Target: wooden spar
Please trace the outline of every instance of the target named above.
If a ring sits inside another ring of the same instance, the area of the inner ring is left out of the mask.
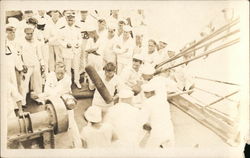
[[[156,69],[167,63],[177,59],[181,57],[184,54],[191,49],[193,49],[197,46],[214,37],[220,33],[225,31],[229,28],[230,28],[235,25],[239,22],[239,18],[236,19],[230,23],[222,27],[211,34],[210,34],[199,41],[193,44],[193,45],[186,49],[181,52],[173,57],[155,66],[157,67],[155,67]]]
[[[171,103],[190,116],[206,127],[208,128],[223,139],[226,143],[232,146],[233,146],[238,143],[237,138],[239,132],[237,126],[237,122],[234,121],[226,117],[218,117],[209,111],[206,108],[198,106],[196,103],[192,103],[188,98],[190,96],[184,96],[178,95],[180,96],[173,97],[169,100],[170,102]]]
[[[189,90],[187,91],[181,92],[168,95],[168,99],[172,97],[180,95],[185,94],[192,92],[193,92],[193,90]]]
[[[220,97],[224,97],[218,94],[214,93],[213,93],[209,91],[196,87],[194,88],[201,91],[202,91],[215,96]],[[228,100],[233,102],[237,102],[238,104],[238,102],[229,98],[225,98]]]
[[[211,81],[220,83],[232,85],[239,86],[241,85],[237,84],[229,82],[222,81],[210,79],[205,78],[201,77],[199,77],[195,76],[195,78],[203,80]]]
[[[199,55],[186,61],[180,63],[176,65],[169,67],[165,69],[161,70],[155,72],[154,75],[156,75],[160,73],[164,72],[168,70],[179,66],[190,62],[200,58],[204,56],[206,56],[213,53],[225,48],[237,43],[240,41],[240,38],[238,38],[236,39],[231,41],[223,45],[218,47],[206,52]]]
[[[239,92],[239,90],[236,91],[225,96],[213,102],[206,106],[207,107],[208,107],[216,103],[229,97]]]
[[[223,36],[212,41],[208,43],[206,43],[198,47],[196,47],[188,51],[183,54],[181,54],[183,55],[179,57],[181,57],[192,52],[200,49],[204,47],[206,47],[216,42],[226,38],[230,36],[239,32],[241,31],[238,29],[236,30],[231,32]]]

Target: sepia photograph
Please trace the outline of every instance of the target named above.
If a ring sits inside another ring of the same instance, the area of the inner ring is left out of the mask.
[[[1,1],[1,137],[1,157],[126,157],[190,157],[194,158],[207,157],[244,158],[244,147],[246,143],[250,143],[249,126],[249,1],[27,1]]]

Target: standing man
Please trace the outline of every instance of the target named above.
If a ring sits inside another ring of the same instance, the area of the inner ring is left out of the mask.
[[[118,84],[119,80],[117,76],[115,75],[116,67],[113,63],[110,62],[106,64],[103,69],[105,71],[100,72],[99,74],[104,84],[108,90],[111,95],[111,96],[115,97],[115,92],[117,92]],[[113,103],[107,104],[102,97],[98,91],[99,90],[95,90],[95,91],[92,102],[92,106],[96,106],[101,109],[102,109],[103,114],[105,115],[109,108],[113,106]]]
[[[149,126],[151,130],[149,130],[149,137],[146,143],[146,148],[165,148],[173,145],[174,143],[174,136],[173,127],[171,119],[169,103],[168,103],[166,98],[163,98],[155,93],[154,85],[149,83],[143,85],[142,88],[144,92],[144,94],[146,98],[143,104],[142,111],[143,109],[144,114],[148,117],[147,122],[145,125]]]
[[[115,64],[116,66],[116,55],[114,51],[114,46],[117,41],[116,30],[116,29],[115,25],[110,24],[108,27],[108,32],[106,45],[104,49],[103,58],[105,64],[109,62],[111,62]]]
[[[145,56],[145,63],[150,64],[152,64],[154,66],[156,65],[157,57],[158,59],[157,46],[157,42],[156,44],[155,40],[151,39],[148,41],[148,51]]]
[[[21,83],[23,72],[26,72],[27,70],[26,66],[23,65],[23,63],[20,50],[20,46],[15,37],[16,37],[15,34],[16,29],[13,24],[9,24],[6,28],[6,34],[7,32],[6,41],[6,50],[5,54],[8,61],[6,68],[8,69],[7,71],[10,75],[10,82],[14,85],[15,85],[19,92],[20,94],[21,90]]]
[[[49,51],[49,64],[48,62],[49,68],[49,72],[55,71],[55,63],[58,62],[63,61],[62,55],[60,47],[59,38],[59,28],[61,27],[62,23],[62,21],[60,17],[60,12],[57,10],[53,10],[51,11],[50,12],[51,18],[49,18],[46,25],[45,26],[45,36],[48,41]]]
[[[114,144],[116,147],[121,148],[137,148],[139,147],[140,135],[142,131],[142,124],[140,110],[133,106],[132,105],[132,101],[133,93],[131,90],[127,89],[122,89],[119,93],[119,102],[115,106],[111,107],[105,117],[104,122],[107,122],[111,124],[114,128],[114,130],[117,135],[118,139],[116,144]]]
[[[124,25],[124,31],[122,37],[123,38],[119,38],[117,43],[114,48],[114,50],[117,55],[117,74],[119,75],[122,71],[127,65],[130,65],[133,53],[134,43],[132,39],[131,34],[132,28],[130,26],[126,25],[125,27]]]
[[[37,41],[33,38],[34,28],[34,26],[30,25],[26,25],[25,30],[24,28],[25,38],[22,43],[21,52],[23,56],[23,61],[25,66],[26,64],[27,68],[27,72],[28,73],[24,74],[25,78],[22,82],[22,90],[21,94],[23,95],[23,100],[22,104],[25,105],[26,105],[26,98],[27,94],[29,91],[29,84],[31,80],[33,86],[32,89],[36,95],[42,92],[42,80],[41,71],[45,70],[44,69],[44,61],[42,57],[41,48],[41,47]]]
[[[62,52],[62,54],[63,60],[66,66],[66,70],[67,74],[71,76],[71,68],[75,69],[74,70],[74,82],[79,89],[81,88],[80,79],[79,67],[80,61],[80,50],[81,38],[81,34],[80,27],[76,25],[75,24],[75,11],[71,10],[70,10],[65,11],[65,12],[67,24],[65,26],[61,27],[59,32],[61,37],[60,36],[60,41]]]

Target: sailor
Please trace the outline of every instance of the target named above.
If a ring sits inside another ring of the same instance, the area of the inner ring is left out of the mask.
[[[101,71],[103,67],[103,51],[101,50],[99,50],[101,46],[101,44],[99,38],[97,34],[95,25],[92,23],[91,25],[87,26],[88,28],[88,34],[89,38],[86,46],[85,51],[88,55],[87,56],[87,64],[93,66],[97,71]]]
[[[85,111],[84,116],[84,117],[87,121],[88,122],[86,126],[84,126],[81,132],[81,138],[83,143],[83,147],[86,148],[90,149],[97,148],[110,148],[112,144],[112,142],[116,140],[117,138],[116,133],[115,135],[114,129],[111,124],[102,122],[103,118],[102,115],[102,111],[99,107],[93,106],[91,106]]]
[[[135,46],[133,50],[133,55],[135,54],[144,53],[146,52],[146,48],[145,37],[146,39],[145,34],[145,32],[143,27],[136,27],[134,28],[135,40]]]
[[[158,57],[157,48],[157,42],[156,44],[155,40],[151,39],[149,40],[148,41],[148,51],[145,56],[145,60],[144,58],[145,63],[150,64],[152,64],[154,66],[157,64],[155,63]]]
[[[27,73],[24,74],[24,81],[23,79],[21,83],[22,87],[22,91],[21,93],[23,97],[22,105],[26,105],[26,96],[29,91],[29,84],[31,80],[31,88],[36,95],[42,92],[42,78],[41,73],[44,69],[44,62],[43,57],[41,52],[41,48],[39,44],[33,37],[34,30],[34,26],[32,25],[26,25],[25,30],[24,28],[25,35],[26,33],[25,38],[22,42],[21,53],[23,57],[23,62],[25,63],[23,64],[27,66]]]
[[[81,39],[80,27],[76,25],[75,24],[75,12],[71,10],[70,10],[65,11],[65,12],[67,23],[65,26],[61,27],[59,32],[60,34],[60,39],[59,41],[61,45],[62,53],[63,60],[66,66],[66,71],[71,77],[71,68],[75,69],[74,70],[74,82],[76,86],[80,89],[81,88],[80,79],[79,67],[80,61],[80,49]]]
[[[174,74],[174,79],[177,83],[178,88],[183,91],[187,91],[193,89],[195,85],[194,80],[193,74],[192,73],[190,69],[190,65],[187,63],[185,64],[184,64],[176,68]],[[185,61],[191,58],[194,55],[192,53],[184,55],[183,60]]]
[[[14,85],[15,85],[19,92],[21,92],[21,80],[23,75],[24,74],[22,73],[27,71],[27,67],[23,65],[22,57],[20,51],[20,44],[17,42],[16,37],[15,30],[16,32],[16,25],[14,24],[8,24],[6,27],[6,34],[7,32],[6,41],[6,49],[5,56],[8,62],[6,68],[7,68],[7,72],[10,74],[10,82]]]
[[[57,10],[52,10],[48,12],[50,12],[51,18],[49,18],[46,25],[45,26],[45,38],[46,38],[45,42],[48,42],[49,50],[49,59],[48,64],[49,68],[49,72],[55,71],[55,63],[58,62],[63,61],[62,54],[60,47],[59,38],[59,28],[61,27],[62,23],[62,21],[60,17],[60,12]]]
[[[8,107],[7,118],[12,118],[16,117],[15,110],[16,108],[20,109],[18,111],[19,116],[20,115],[23,113],[22,104],[23,97],[22,96],[18,91],[17,87],[12,83],[9,81],[5,82],[6,84],[6,90],[7,91],[3,92],[7,94],[7,99],[6,106],[4,107]]]
[[[170,146],[174,144],[174,136],[173,127],[171,119],[169,103],[165,100],[167,99],[165,98],[160,97],[162,96],[156,95],[154,85],[152,84],[147,83],[142,86],[143,91],[146,98],[143,104],[142,111],[148,116],[148,120],[145,125],[149,126],[149,137],[146,143],[145,147],[148,148],[165,148]]]
[[[158,43],[159,48],[158,52],[157,50],[158,55],[155,62],[157,64],[161,63],[163,61],[167,61],[165,60],[169,59],[169,57],[167,53],[167,45],[169,44],[167,44],[165,39],[161,39],[160,41],[159,39],[159,45]]]
[[[110,10],[110,15],[107,19],[107,24],[118,24],[119,14],[119,10]]]
[[[116,55],[114,51],[114,46],[117,41],[116,31],[117,29],[115,25],[113,24],[109,24],[108,27],[108,32],[106,45],[104,49],[104,54],[103,59],[105,64],[109,62],[111,62],[115,64],[115,65],[117,64],[116,61]]]
[[[42,75],[44,79],[45,77],[48,73],[49,59],[49,50],[48,41],[46,37],[46,34],[44,29],[46,24],[46,22],[45,18],[41,18],[38,20],[37,29],[37,39],[41,46],[41,49],[44,61],[44,65],[45,69]]]
[[[119,93],[119,103],[109,109],[104,120],[104,122],[112,123],[111,124],[114,128],[115,133],[117,134],[118,139],[115,144],[114,142],[114,147],[123,148],[131,148],[131,149],[140,147],[139,146],[140,136],[142,129],[142,123],[140,115],[140,110],[133,106],[132,105],[132,101],[133,93],[131,90],[127,89],[122,89]]]
[[[170,93],[176,92],[178,91],[176,82],[169,78],[163,77],[165,76],[158,75],[154,76],[155,70],[153,66],[149,64],[144,64],[141,71],[142,73],[143,83],[149,83],[153,85],[154,85],[155,89],[155,93],[163,98],[167,99],[167,92],[172,92]]]
[[[118,22],[117,35],[118,37],[122,37],[120,36],[122,35],[124,31],[124,27],[126,24],[126,19],[122,18],[121,19],[120,18]]]
[[[46,80],[45,84],[44,93],[39,94],[38,96],[40,100],[45,100],[49,98],[50,97],[59,97],[63,98],[64,102],[67,104],[66,107],[69,106],[70,101],[71,101],[75,102],[70,104],[76,104],[76,102],[74,98],[71,94],[72,94],[71,89],[71,80],[70,76],[66,73],[66,67],[64,63],[62,62],[58,62],[57,64],[56,62],[55,72],[50,72],[47,77]],[[72,143],[74,148],[81,148],[82,144],[81,142],[79,130],[74,118],[74,108],[68,108],[69,126],[68,130],[70,137],[71,139],[72,137]]]
[[[116,68],[115,64],[110,62],[106,64],[103,69],[104,71],[99,72],[99,74],[104,84],[108,90],[111,95],[111,96],[115,98],[116,96],[115,97],[117,91],[119,80],[118,76],[115,75]],[[106,115],[105,114],[109,108],[113,106],[113,102],[109,104],[106,103],[98,91],[99,90],[95,90],[92,102],[92,106],[95,106],[99,107],[102,111],[104,115]]]
[[[130,66],[126,66],[128,67],[124,68],[120,76],[120,81],[119,88],[120,90],[126,88],[124,89],[129,89],[133,91],[136,96],[140,91],[140,87],[142,83],[141,73],[141,69],[140,69],[143,62],[143,58],[142,54],[136,54],[133,56],[132,65]]]
[[[134,43],[131,37],[131,33],[132,29],[130,26],[126,25],[125,27],[124,25],[124,30],[123,35],[122,37],[118,39],[117,43],[114,48],[114,50],[117,55],[117,74],[119,75],[122,71],[127,65],[131,64],[131,61],[133,53]]]

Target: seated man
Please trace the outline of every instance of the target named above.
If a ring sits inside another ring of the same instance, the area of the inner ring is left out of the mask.
[[[69,99],[73,100],[73,96],[69,94],[71,94],[71,78],[66,73],[66,67],[64,63],[60,62],[59,61],[56,65],[55,72],[50,72],[47,77],[44,90],[44,93],[38,95],[39,99],[45,100],[50,97],[52,96],[55,97],[62,97],[64,101],[65,103],[66,101],[66,106],[68,110],[69,122],[69,126],[68,130],[73,140],[73,146],[76,148],[81,148],[82,144],[80,139],[80,135],[79,130],[75,121],[74,116],[74,109],[67,104],[67,100]]]

